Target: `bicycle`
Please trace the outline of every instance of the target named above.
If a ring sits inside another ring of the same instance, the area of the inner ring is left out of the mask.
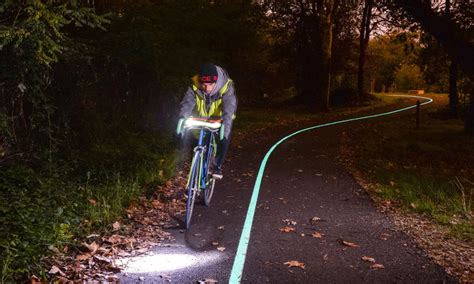
[[[203,118],[190,117],[185,121],[181,121],[178,125],[178,132],[195,129],[199,131],[199,137],[197,146],[194,148],[193,153],[194,152],[188,177],[186,187],[187,196],[186,213],[186,229],[190,229],[191,220],[196,196],[201,194],[203,192],[203,198],[205,206],[209,206],[213,193],[215,184],[215,180],[209,170],[209,167],[214,164],[217,147],[216,137],[219,133],[219,138],[222,139],[222,135],[224,134],[222,121]]]

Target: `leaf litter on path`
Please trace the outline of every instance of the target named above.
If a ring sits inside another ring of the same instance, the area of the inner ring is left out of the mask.
[[[289,219],[283,219],[282,222],[285,223],[285,224],[290,226],[290,225],[294,226],[297,225],[297,222],[293,220]]]
[[[373,263],[375,263],[375,259],[372,257],[366,256],[362,256],[361,259],[368,262]]]
[[[288,266],[288,268],[294,267],[298,267],[304,269],[305,269],[305,263],[300,262],[295,260],[290,260],[292,261],[288,261],[284,263],[284,264]]]
[[[318,232],[315,232],[311,234],[312,237],[317,238],[322,238],[323,236],[324,235]]]
[[[313,225],[322,220],[322,219],[316,216],[310,219],[310,223]]]
[[[296,229],[292,227],[286,226],[285,227],[278,229],[282,232],[288,233],[290,232],[294,232]]]
[[[358,244],[351,242],[343,240],[342,239],[342,243],[347,246],[353,248],[358,248],[359,246]]]
[[[375,270],[380,269],[384,269],[384,265],[375,263],[376,264],[371,265],[370,268]]]

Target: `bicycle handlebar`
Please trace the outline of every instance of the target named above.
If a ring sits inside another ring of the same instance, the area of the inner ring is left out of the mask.
[[[221,128],[222,124],[222,120],[214,120],[204,119],[191,117],[184,121],[183,126],[184,129],[194,129],[205,128],[211,131],[217,131]]]

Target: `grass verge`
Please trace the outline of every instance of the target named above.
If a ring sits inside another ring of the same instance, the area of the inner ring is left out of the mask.
[[[379,184],[374,192],[380,197],[397,205],[406,212],[413,212],[427,216],[438,223],[449,228],[452,237],[474,243],[474,227],[472,211],[472,203],[474,191],[474,171],[472,167],[474,160],[474,137],[467,136],[463,131],[463,121],[442,116],[445,107],[435,106],[423,109],[421,117],[421,125],[419,129],[415,129],[415,117],[405,116],[400,119],[386,120],[360,128],[351,133],[349,150],[355,162],[353,166],[371,183]],[[441,96],[437,99],[446,99]]]
[[[54,163],[40,163],[35,165],[16,163],[1,166],[0,175],[0,260],[0,283],[8,283],[22,281],[35,275],[43,279],[48,279],[47,271],[51,267],[45,267],[41,260],[45,256],[67,250],[77,246],[81,238],[91,233],[104,231],[118,218],[122,217],[126,206],[164,181],[174,174],[174,156],[175,150],[172,139],[156,133],[142,134],[123,132],[120,137],[111,135],[107,140],[96,141],[80,152],[71,152],[66,156],[56,159]]]

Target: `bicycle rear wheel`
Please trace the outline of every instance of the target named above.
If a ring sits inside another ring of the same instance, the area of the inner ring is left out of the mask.
[[[199,187],[199,179],[200,171],[199,173],[200,165],[200,160],[201,158],[199,150],[194,155],[192,162],[188,179],[187,188],[188,196],[187,200],[186,215],[186,229],[189,229],[191,224],[191,219],[192,215],[197,192]]]

